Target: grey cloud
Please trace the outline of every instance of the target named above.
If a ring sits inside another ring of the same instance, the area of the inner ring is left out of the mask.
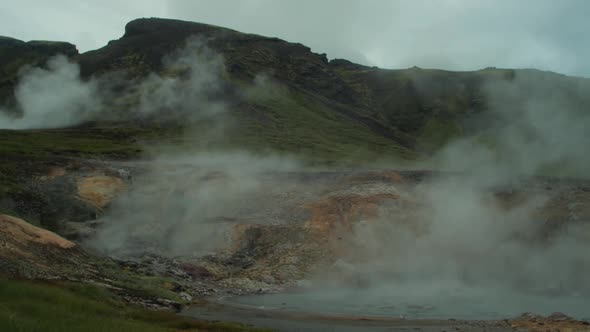
[[[515,68],[536,68],[583,76],[590,76],[586,60],[590,57],[590,44],[582,38],[589,25],[586,18],[590,15],[590,2],[579,0],[553,1],[548,0],[494,1],[443,0],[439,1],[413,0],[377,0],[369,1],[353,0],[299,1],[247,0],[240,1],[222,0],[129,1],[125,2],[104,1],[99,4],[89,1],[63,1],[56,3],[28,0],[0,5],[0,26],[2,33],[23,39],[50,39],[71,41],[84,51],[103,46],[108,40],[118,38],[122,33],[125,22],[138,17],[165,17],[196,21],[229,27],[242,31],[278,37],[310,46],[315,52],[326,52],[330,58],[344,58],[365,64],[394,68],[415,66],[459,70],[472,70],[491,66]]]
[[[264,0],[252,1],[242,1],[238,7],[232,10],[231,1],[218,1],[213,4],[202,1],[179,1],[169,2],[169,15],[227,26],[245,31],[276,36],[293,41],[303,42],[318,52],[327,52],[330,58],[343,57],[366,64],[398,68],[416,66],[460,70],[480,69],[488,66],[509,67],[530,67],[580,75],[590,74],[586,68],[586,59],[590,53],[590,44],[582,41],[579,36],[588,25],[586,19],[590,6],[587,2],[574,0],[561,2],[541,1],[463,1],[459,0],[431,1],[310,1],[287,2]]]

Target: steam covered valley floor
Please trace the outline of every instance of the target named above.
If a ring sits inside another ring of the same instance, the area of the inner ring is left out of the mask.
[[[72,202],[76,204],[52,205],[57,231],[82,244],[85,250],[31,251],[31,246],[18,246],[26,259],[14,260],[14,251],[2,251],[2,255],[23,269],[12,269],[17,276],[26,271],[39,271],[39,261],[54,265],[41,273],[34,272],[28,277],[94,281],[120,289],[127,300],[149,306],[166,306],[168,302],[156,300],[164,295],[175,298],[176,306],[207,297],[289,291],[297,286],[334,284],[347,290],[377,287],[387,281],[404,281],[421,278],[428,280],[450,279],[460,283],[474,283],[506,290],[514,287],[550,302],[552,296],[567,298],[559,308],[525,304],[510,311],[496,312],[497,316],[470,316],[470,312],[446,311],[445,304],[416,303],[409,293],[407,303],[393,303],[396,318],[404,310],[434,307],[440,312],[424,311],[422,318],[435,318],[447,315],[457,319],[510,318],[529,310],[544,314],[560,310],[577,318],[589,317],[583,311],[587,306],[579,306],[572,310],[572,302],[588,297],[588,286],[583,282],[588,264],[584,252],[590,215],[590,187],[585,181],[544,178],[511,179],[502,183],[474,181],[471,175],[416,171],[371,170],[335,171],[305,170],[294,164],[279,160],[265,160],[249,169],[244,167],[252,162],[248,155],[211,155],[202,160],[173,159],[145,162],[71,160],[56,164],[45,174],[33,179],[31,186],[54,202]],[[117,268],[138,275],[152,287],[166,289],[148,301],[123,290],[129,286],[116,278]],[[265,299],[286,304],[292,309],[311,306],[306,299],[277,294],[251,299],[257,305]],[[334,310],[344,315],[354,311],[372,314],[380,300],[368,298]],[[94,262],[84,251],[115,258],[109,266],[113,273],[103,274],[106,265]],[[506,299],[495,293],[476,297],[477,301],[495,300],[499,303]],[[381,293],[382,299],[395,299],[399,292]],[[312,300],[316,304],[327,308],[332,305]],[[344,297],[333,302],[345,303]]]
[[[237,302],[283,308],[282,302],[295,311],[334,312],[341,314],[397,316],[405,314],[412,318],[433,319],[494,319],[514,317],[525,311],[547,314],[557,311],[564,311],[578,318],[586,318],[588,305],[583,284],[568,271],[564,290],[556,288],[555,275],[548,279],[524,272],[524,280],[538,278],[521,288],[546,294],[514,297],[508,288],[502,289],[503,293],[486,289],[477,294],[453,298],[464,307],[448,307],[452,299],[434,291],[420,304],[415,304],[417,295],[406,292],[405,303],[392,310],[379,310],[375,308],[378,299],[370,296],[361,297],[363,286],[380,285],[387,279],[427,276],[435,280],[443,276],[428,270],[411,271],[416,267],[405,262],[383,267],[391,257],[384,257],[380,250],[397,252],[407,250],[416,252],[415,260],[420,263],[434,249],[410,245],[396,236],[383,238],[373,233],[362,233],[372,229],[393,236],[389,223],[395,223],[395,232],[403,232],[404,225],[431,226],[432,215],[422,210],[440,209],[437,204],[449,204],[455,210],[462,204],[474,204],[477,213],[499,213],[493,218],[507,218],[511,222],[521,221],[513,218],[533,219],[540,227],[508,228],[510,235],[525,235],[535,241],[545,241],[567,228],[565,221],[575,225],[587,219],[587,187],[584,182],[539,178],[517,180],[501,185],[475,184],[467,175],[412,171],[301,171],[295,170],[246,172],[219,168],[195,171],[189,163],[184,163],[189,176],[176,166],[174,173],[166,175],[166,183],[178,184],[174,177],[198,179],[198,187],[214,194],[220,187],[245,187],[241,181],[245,177],[251,187],[241,193],[239,205],[227,199],[227,193],[222,190],[224,206],[221,214],[212,213],[204,225],[221,227],[232,235],[228,238],[220,237],[222,251],[189,261],[203,277],[215,279],[225,289],[220,293],[235,294],[275,292],[294,286],[297,280],[311,279],[313,283],[338,283],[347,291],[340,298],[321,293],[312,299],[279,294],[238,298]],[[465,257],[460,255],[474,243],[461,243],[454,253],[445,252],[441,258],[456,266],[465,266],[464,277],[479,282],[482,275],[469,275],[470,270],[482,269],[482,263],[493,265],[485,273],[495,269],[496,274],[510,273],[483,256]],[[442,199],[435,190],[440,180],[444,184],[444,197],[458,180],[459,186],[452,192],[460,201]],[[453,211],[453,216],[468,218],[458,225],[449,224],[454,232],[482,217],[469,214],[462,216]],[[503,231],[485,234],[491,236],[494,246],[507,245]],[[380,292],[382,299],[399,299],[400,291]],[[515,277],[501,279],[505,284],[498,287],[513,287],[519,280]],[[522,264],[524,252],[513,251],[513,264]],[[485,202],[465,200],[463,196],[476,194]],[[504,213],[524,206],[525,210],[513,215]],[[387,247],[392,239],[402,243],[401,247]],[[305,329],[312,328],[314,319],[304,320]],[[290,324],[279,317],[275,328]],[[475,193],[464,189],[476,185],[483,185]],[[571,295],[551,297],[548,293],[567,292]],[[507,300],[518,302],[514,307],[503,305]],[[367,241],[378,241],[378,252]],[[263,323],[244,318],[243,323]],[[404,276],[398,269],[407,269],[410,274]],[[433,323],[433,330],[438,330],[441,323]],[[501,256],[495,258],[509,261],[511,257]],[[191,188],[183,188],[184,192],[195,193]],[[436,237],[428,241],[449,240]],[[354,296],[354,290],[360,286],[361,291]],[[467,287],[458,280],[457,287]],[[351,302],[357,305],[346,306],[341,304]],[[126,240],[143,240],[133,236]],[[492,211],[486,209],[487,204],[492,204]],[[451,278],[462,279],[457,275],[451,274]],[[532,207],[527,204],[538,199]],[[439,222],[450,222],[442,218]]]

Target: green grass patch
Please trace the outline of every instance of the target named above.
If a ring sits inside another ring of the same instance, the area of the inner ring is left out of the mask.
[[[423,151],[433,152],[441,148],[454,138],[459,138],[462,134],[462,128],[452,119],[430,118],[419,132],[418,139],[418,148]]]
[[[195,320],[175,315],[173,313],[149,311],[138,307],[126,305],[114,295],[105,289],[93,285],[38,282],[10,280],[0,280],[0,331],[17,331],[21,332],[36,331],[50,332],[55,331],[123,331],[127,332],[178,331],[264,331],[238,324],[228,323],[213,323]]]
[[[147,155],[160,145],[163,150],[173,150],[185,152],[196,152],[200,150],[237,149],[290,155],[314,162],[345,162],[355,164],[387,159],[404,160],[415,158],[414,152],[377,133],[367,126],[343,114],[327,101],[322,101],[317,97],[294,89],[284,88],[271,91],[266,95],[252,97],[247,104],[242,104],[231,109],[222,118],[208,119],[187,126],[183,129],[160,127],[141,128],[120,126],[116,127],[100,127],[34,130],[0,130],[0,156],[19,156],[33,161],[53,157],[77,157],[84,158],[129,159]],[[11,174],[10,170],[3,172],[1,168],[10,167],[0,160],[0,173]],[[0,176],[0,186],[10,182]]]
[[[55,156],[88,157],[99,157],[124,158],[135,157],[141,153],[140,140],[154,138],[158,133],[154,130],[127,128],[79,128],[75,129],[31,130],[0,130],[0,156],[44,157]]]
[[[240,119],[241,126],[234,140],[239,142],[242,146],[249,147],[255,150],[268,149],[276,152],[300,156],[305,160],[344,161],[355,163],[362,163],[384,158],[399,159],[414,159],[414,153],[391,140],[377,134],[365,125],[334,110],[317,99],[295,91],[283,91],[261,100],[254,100],[252,112],[257,112],[256,115],[236,112],[236,116]]]

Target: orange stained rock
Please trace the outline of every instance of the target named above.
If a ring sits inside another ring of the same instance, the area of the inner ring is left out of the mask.
[[[511,321],[510,324],[513,329],[530,331],[531,332],[559,331],[566,332],[577,332],[590,331],[590,323],[582,321],[578,321],[573,319],[565,320],[553,320],[549,318],[541,317],[536,318],[526,319],[516,319]]]
[[[62,176],[66,174],[66,172],[65,168],[61,167],[53,167],[49,169],[47,176],[48,179],[52,179],[57,177]]]
[[[21,219],[6,215],[0,214],[0,234],[3,238],[24,244],[30,243],[30,242],[57,247],[64,249],[72,248],[76,245],[72,242],[67,240],[54,233],[32,225]]]
[[[78,181],[77,186],[78,194],[84,201],[88,202],[101,209],[107,206],[116,196],[127,188],[127,184],[121,179],[117,177],[102,175],[104,176],[90,176],[82,178]]]
[[[307,221],[305,227],[319,234],[327,235],[332,231],[338,229],[338,230],[351,231],[354,222],[360,219],[369,219],[377,217],[379,205],[382,201],[390,199],[399,199],[399,195],[390,193],[384,193],[367,196],[358,195],[336,196],[327,197],[307,205],[306,207],[311,210],[312,215],[309,221]]]
[[[231,233],[231,243],[235,246],[239,247],[239,245],[243,238],[246,231],[257,226],[252,224],[236,224],[232,226]]]
[[[349,177],[349,180],[354,181],[374,181],[387,182],[397,184],[405,182],[403,178],[398,172],[390,170],[384,170],[382,171],[371,171],[359,174],[356,174]]]

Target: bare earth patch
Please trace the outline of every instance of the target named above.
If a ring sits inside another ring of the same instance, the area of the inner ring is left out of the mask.
[[[590,331],[590,323],[583,321],[576,320],[568,316],[561,313],[555,313],[546,317],[527,313],[511,321],[510,324],[513,329],[524,330],[532,332],[559,331],[564,332],[573,332]]]
[[[44,245],[48,245],[64,249],[68,249],[75,246],[74,242],[69,241],[54,233],[32,225],[21,219],[5,215],[0,215],[0,234],[5,238],[9,238],[22,244],[35,243]]]
[[[79,179],[77,183],[78,195],[85,201],[101,209],[105,208],[117,195],[127,189],[127,184],[121,179],[117,177],[102,175],[98,176],[90,176]]]

